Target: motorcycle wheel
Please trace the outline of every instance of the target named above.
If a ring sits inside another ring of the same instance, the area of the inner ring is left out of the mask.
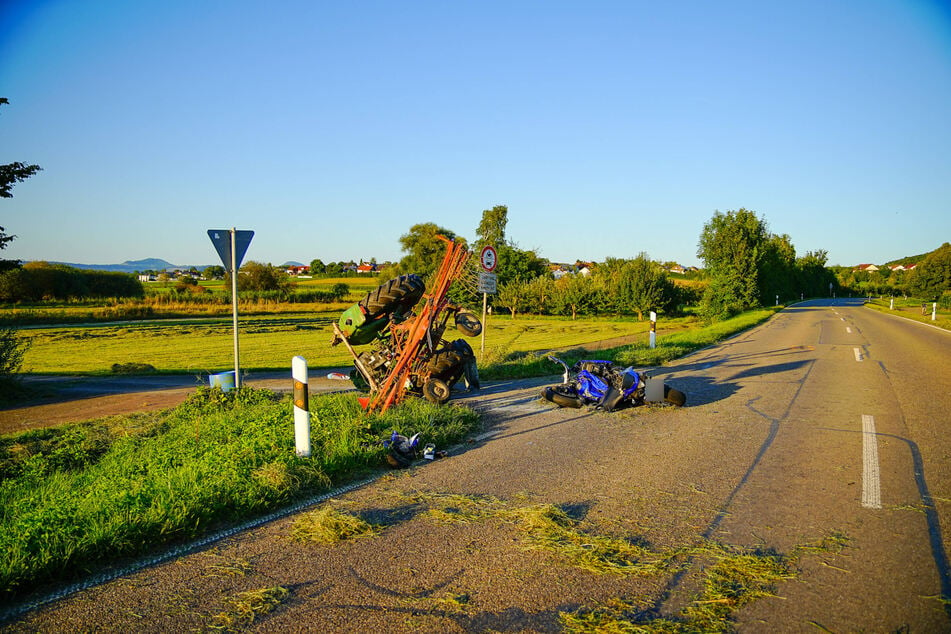
[[[684,393],[678,390],[665,385],[664,388],[664,397],[666,401],[677,406],[683,406],[686,401],[686,397]]]
[[[568,386],[560,385],[558,386],[550,386],[545,389],[542,396],[547,400],[554,403],[560,407],[575,408],[580,408],[584,405],[581,397],[574,388]]]
[[[423,395],[426,400],[440,405],[446,403],[449,399],[451,394],[451,390],[445,381],[432,377],[427,380],[423,386]]]

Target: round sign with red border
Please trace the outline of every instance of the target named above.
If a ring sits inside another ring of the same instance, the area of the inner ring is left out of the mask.
[[[480,262],[483,269],[489,272],[494,271],[498,263],[497,252],[492,246],[485,246],[482,250],[480,256]]]

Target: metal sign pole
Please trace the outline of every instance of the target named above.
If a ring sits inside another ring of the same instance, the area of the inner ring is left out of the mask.
[[[237,271],[236,228],[232,228],[230,232],[231,246],[231,264],[233,319],[234,353],[235,381],[235,388],[241,388],[241,380],[239,362],[238,308]]]
[[[483,293],[482,327],[480,353],[484,361],[485,345],[485,341],[487,322],[487,293]]]

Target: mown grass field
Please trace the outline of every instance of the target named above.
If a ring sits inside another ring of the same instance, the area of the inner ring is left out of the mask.
[[[200,373],[217,372],[233,366],[233,342],[232,325],[229,319],[132,322],[119,324],[81,325],[24,329],[21,333],[32,342],[22,365],[25,372],[43,374],[108,374],[113,364],[149,364],[161,373]],[[331,347],[332,324],[339,316],[340,310],[286,313],[264,316],[242,317],[239,323],[241,367],[248,370],[278,370],[288,368],[293,357],[299,355],[306,358],[310,367],[319,368],[348,366],[353,362],[344,346]],[[487,319],[485,360],[497,360],[511,354],[576,347],[608,339],[641,335],[647,340],[648,323],[627,320],[544,318],[497,316]],[[683,330],[696,321],[689,317],[662,323],[663,331]],[[481,340],[475,337],[469,341],[478,354]],[[461,334],[453,330],[446,333],[448,339],[460,338]]]

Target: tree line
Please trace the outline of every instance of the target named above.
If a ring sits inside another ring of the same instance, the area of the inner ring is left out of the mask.
[[[878,271],[858,270],[852,267],[832,267],[840,286],[860,296],[909,296],[940,303],[946,307],[951,307],[951,243],[946,242],[932,252],[911,259],[916,264],[915,268],[908,270],[892,270],[887,267],[881,267]]]

